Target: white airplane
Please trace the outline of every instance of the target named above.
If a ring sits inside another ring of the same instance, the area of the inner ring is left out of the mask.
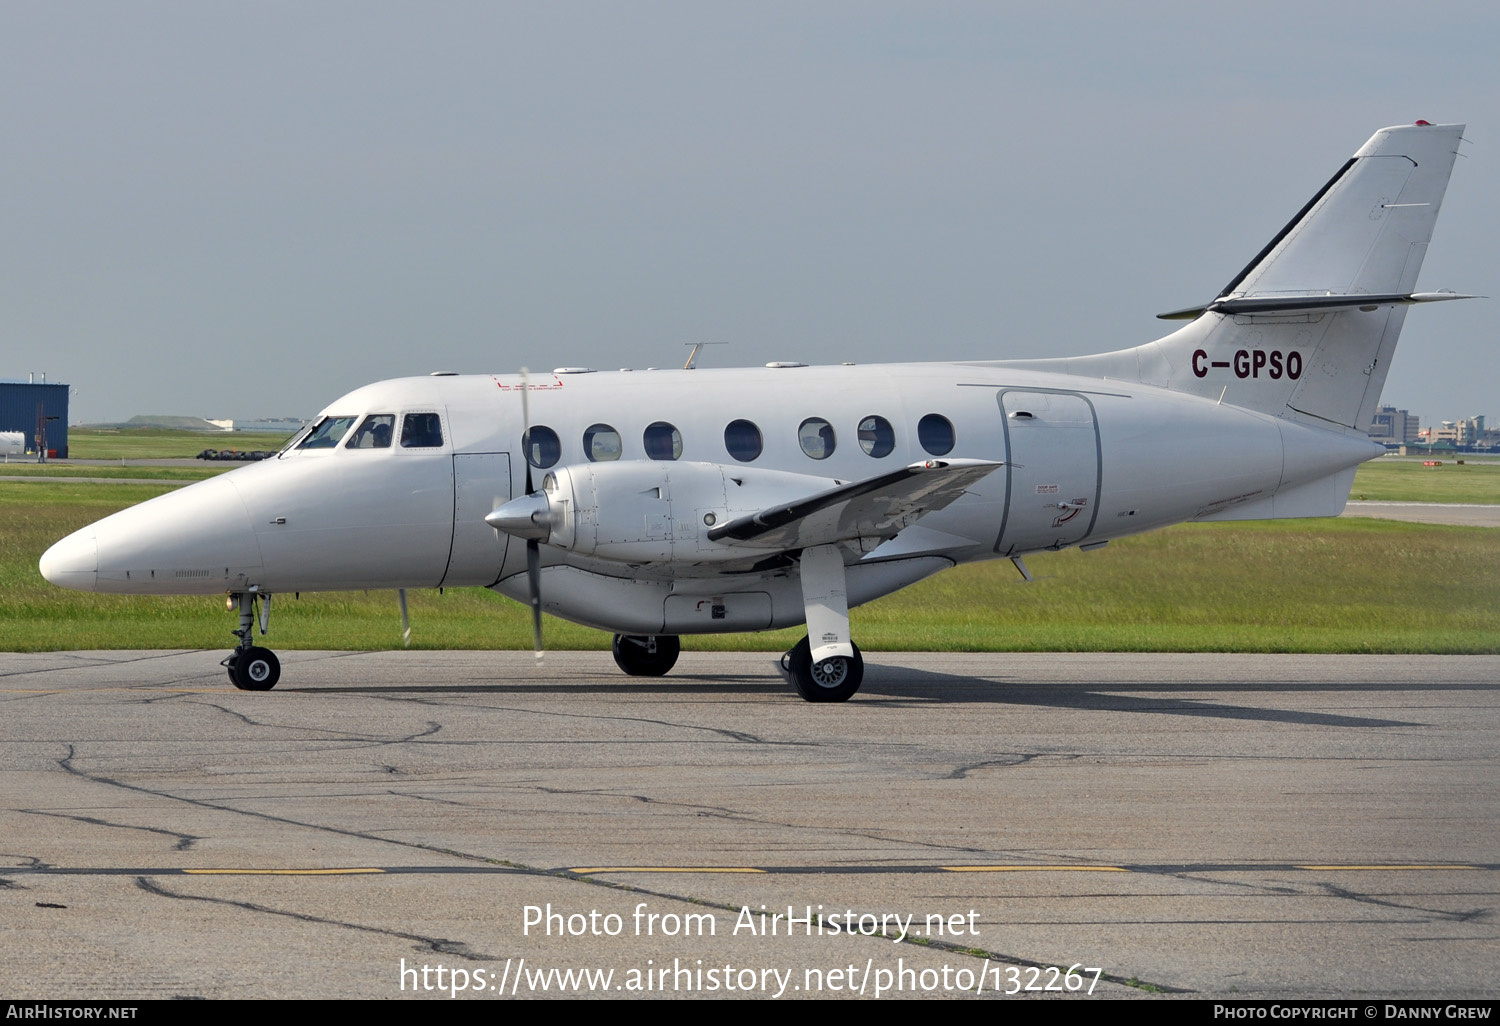
[[[863,661],[851,638],[849,610],[962,562],[1010,557],[1072,546],[1092,550],[1113,539],[1178,522],[1334,516],[1343,510],[1357,465],[1384,452],[1365,436],[1409,305],[1467,297],[1414,290],[1464,126],[1421,123],[1379,130],[1210,302],[1162,316],[1191,322],[1141,347],[1082,357],[1017,361],[614,372],[565,367],[538,377],[439,374],[374,383],[339,398],[274,458],[145,502],[67,536],[42,555],[39,569],[50,582],[76,590],[144,594],[226,594],[239,615],[238,644],[224,664],[237,688],[265,691],[279,680],[279,660],[253,638],[267,631],[273,593],[330,590],[468,586],[490,587],[533,606],[540,654],[540,610],[614,633],[614,659],[628,675],[664,675],[676,662],[681,634],[758,631],[807,624],[808,634],[781,662],[805,700],[844,701],[860,687]]]

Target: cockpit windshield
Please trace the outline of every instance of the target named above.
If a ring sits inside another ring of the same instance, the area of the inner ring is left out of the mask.
[[[284,455],[296,449],[302,441],[311,431],[314,426],[313,422],[306,423],[283,443],[278,452],[279,455]]]
[[[352,416],[326,417],[316,424],[312,430],[301,443],[297,445],[298,450],[321,449],[335,448],[356,418]]]

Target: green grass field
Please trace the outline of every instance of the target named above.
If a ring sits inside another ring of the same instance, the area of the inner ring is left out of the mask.
[[[194,467],[161,467],[134,463],[123,466],[59,463],[54,462],[45,464],[24,464],[18,463],[0,464],[0,478],[22,477],[35,480],[63,481],[108,478],[127,480],[141,480],[145,479],[184,483],[206,479],[246,464],[235,462],[205,462],[202,469]]]
[[[1464,465],[1445,457],[1437,467],[1426,467],[1420,460],[1381,458],[1365,464],[1358,469],[1350,498],[1360,500],[1500,504],[1500,462],[1478,461],[1466,455]]]
[[[1500,652],[1500,531],[1357,519],[1188,525],[1114,542],[1100,551],[1037,554],[1026,558],[1035,582],[1024,583],[1008,561],[961,567],[854,611],[855,636],[865,650],[966,650],[1354,652]],[[37,558],[52,541],[114,510],[163,492],[174,485],[48,483],[0,483],[0,650],[21,651],[90,648],[228,648],[235,622],[220,598],[147,598],[74,593],[50,586],[36,571]],[[384,649],[401,645],[395,594],[380,592],[276,596],[270,641],[274,648]],[[482,588],[411,592],[414,646],[430,648],[530,648],[529,611]],[[803,633],[796,631],[684,639],[688,649],[785,650]],[[607,648],[609,635],[547,618],[549,648]]]
[[[108,429],[69,427],[69,459],[98,459],[191,458],[206,448],[244,450],[278,450],[287,439],[286,434],[238,432],[223,433],[144,428]]]

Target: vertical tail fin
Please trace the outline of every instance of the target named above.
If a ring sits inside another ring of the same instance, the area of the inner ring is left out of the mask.
[[[1437,126],[1422,123],[1379,130],[1245,269],[1220,292],[1219,300],[1337,295],[1387,295],[1411,293],[1445,192],[1464,125]]]
[[[1355,431],[1366,426],[1378,401],[1408,305],[1461,297],[1452,293],[1415,293],[1414,288],[1451,173],[1464,126],[1420,123],[1379,130],[1210,303],[1160,316],[1193,319],[1192,323],[1163,339],[1135,349],[1066,361],[1067,372],[1135,379],[1296,420]]]

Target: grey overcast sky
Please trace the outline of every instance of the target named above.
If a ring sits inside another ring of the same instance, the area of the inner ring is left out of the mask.
[[[1500,5],[1476,3],[1163,3],[765,2],[75,2],[0,1],[0,241],[0,378],[39,372],[75,386],[72,421],[115,421],[143,412],[227,417],[306,416],[369,380],[432,371],[681,365],[687,341],[716,341],[704,364],[1014,358],[1107,351],[1167,333],[1155,313],[1211,298],[1376,128],[1421,119],[1470,125],[1419,286],[1499,296]],[[1500,411],[1499,298],[1413,309],[1383,397],[1431,421]]]

